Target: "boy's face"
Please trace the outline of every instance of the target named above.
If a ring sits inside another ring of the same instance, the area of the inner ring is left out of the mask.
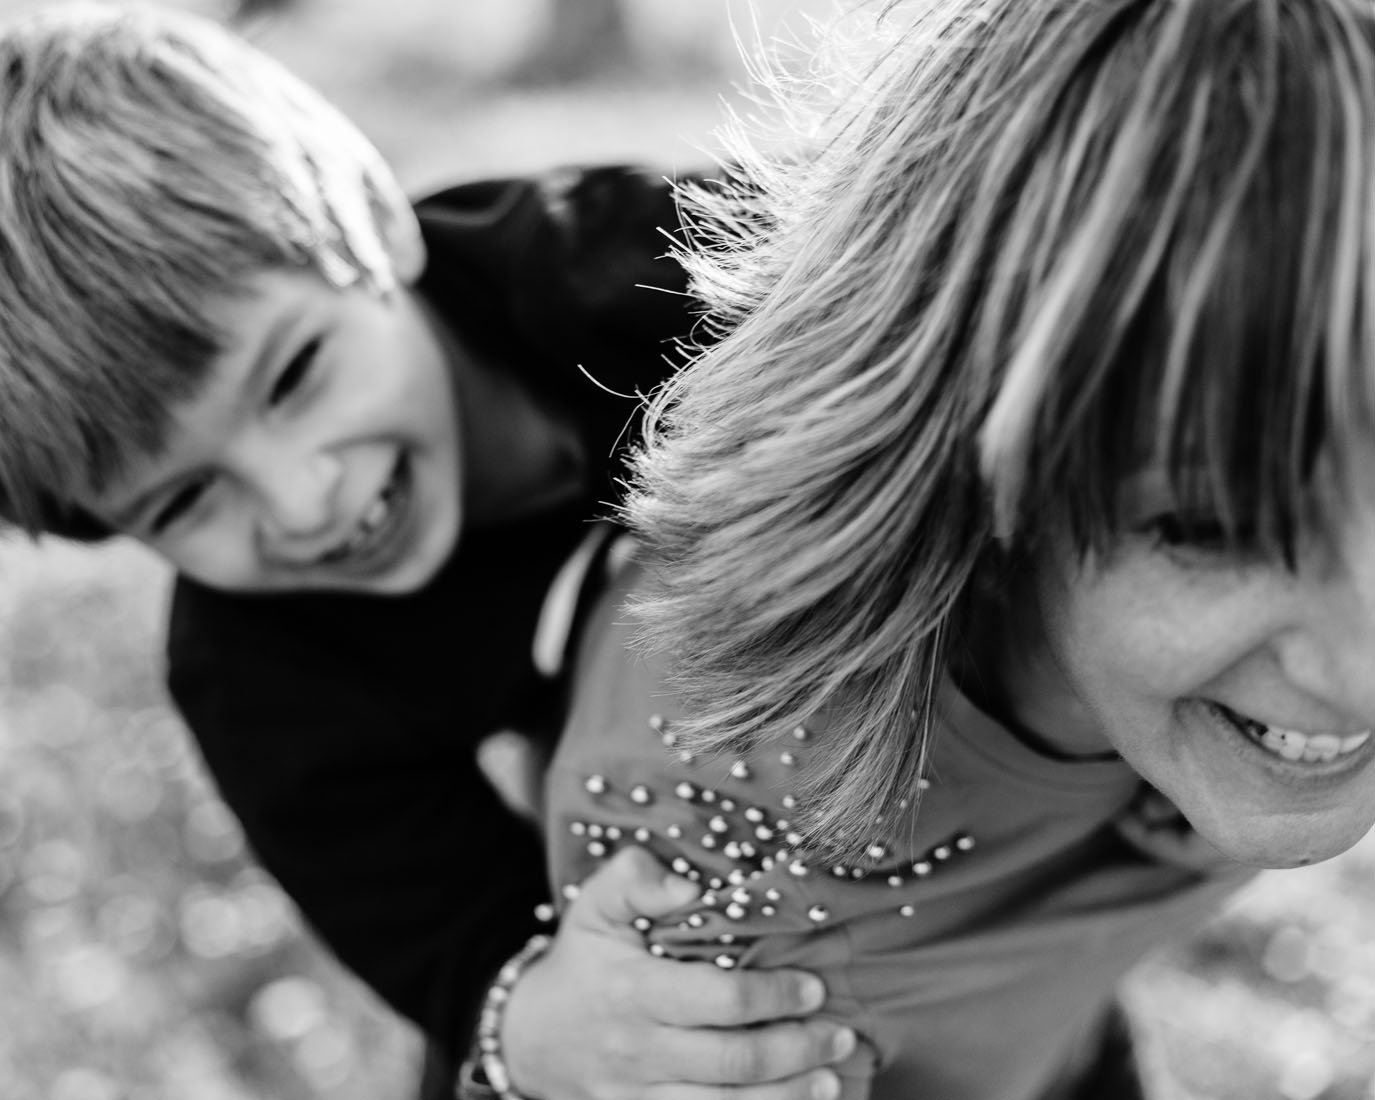
[[[1009,662],[1008,698],[1014,714],[1029,728],[1071,754],[1113,749],[1181,810],[1201,835],[1230,858],[1259,866],[1291,866],[1323,860],[1350,847],[1375,824],[1375,595],[1375,451],[1353,467],[1364,473],[1331,513],[1341,517],[1329,535],[1301,541],[1295,573],[1276,560],[1224,551],[1221,543],[1185,545],[1170,537],[1170,500],[1162,479],[1148,474],[1127,489],[1133,530],[1109,555],[1082,560],[1066,545],[1044,552],[1036,565],[1029,640]]]
[[[415,591],[436,573],[456,544],[461,518],[459,425],[446,348],[418,298],[403,288],[383,297],[361,288],[340,291],[309,272],[267,271],[250,280],[246,294],[217,303],[211,316],[231,338],[202,392],[174,409],[168,445],[157,457],[136,461],[118,482],[82,505],[117,529],[144,542],[188,576],[218,589],[247,592],[324,589],[386,594]]]

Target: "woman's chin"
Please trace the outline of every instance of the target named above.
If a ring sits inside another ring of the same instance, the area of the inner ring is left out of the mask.
[[[1205,819],[1193,821],[1197,831],[1227,857],[1239,863],[1263,869],[1276,869],[1308,866],[1325,861],[1343,853],[1360,841],[1375,824],[1375,817],[1367,813],[1358,817],[1343,814],[1338,817],[1322,815],[1316,819],[1277,815],[1241,820],[1231,818],[1220,826]]]

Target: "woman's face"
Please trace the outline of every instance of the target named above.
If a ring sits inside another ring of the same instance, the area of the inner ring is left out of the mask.
[[[1114,749],[1185,814],[1200,834],[1227,855],[1244,863],[1277,867],[1313,863],[1344,851],[1375,825],[1375,527],[1375,444],[1358,480],[1323,510],[1336,518],[1325,535],[1301,540],[1294,571],[1281,561],[1224,550],[1219,543],[1185,543],[1169,536],[1177,528],[1163,478],[1147,474],[1126,487],[1133,529],[1107,554],[1082,558],[1064,543],[1044,550],[1036,559],[1020,644],[1009,655],[1003,689],[1014,717],[1048,743],[1073,754]]]

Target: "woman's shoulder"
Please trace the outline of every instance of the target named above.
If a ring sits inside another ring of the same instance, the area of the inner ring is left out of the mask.
[[[634,634],[624,600],[635,592],[633,574],[604,596],[582,640],[570,718],[548,778],[546,833],[553,890],[567,900],[597,865],[623,845],[642,845],[701,889],[700,899],[665,919],[640,922],[648,951],[733,967],[794,965],[820,973],[830,990],[827,1012],[852,1024],[874,1044],[887,1068],[877,1095],[987,1096],[991,1081],[1034,1072],[1035,1050],[1057,1050],[1077,1023],[1064,1007],[1106,995],[1125,967],[1168,928],[1181,927],[1215,901],[1219,886],[1200,891],[1190,875],[1143,861],[1105,828],[1127,798],[1114,783],[1063,783],[985,745],[955,706],[943,707],[928,777],[891,821],[875,818],[868,846],[847,860],[828,858],[808,834],[804,801],[808,768],[845,730],[828,715],[766,736],[732,756],[696,754],[678,735],[684,711],[664,661],[626,649]],[[999,1038],[1030,1021],[1043,1042],[1015,1047]]]

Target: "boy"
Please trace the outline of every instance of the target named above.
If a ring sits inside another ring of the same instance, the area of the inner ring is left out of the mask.
[[[78,5],[40,13],[0,37],[0,426],[0,512],[29,531],[90,538],[117,532],[138,538],[178,569],[169,640],[170,686],[256,852],[339,956],[456,1057],[464,1053],[487,982],[534,929],[533,907],[547,896],[539,844],[479,775],[476,743],[497,728],[550,729],[556,723],[558,644],[530,653],[546,590],[613,486],[622,434],[635,405],[612,394],[647,391],[664,375],[668,343],[690,324],[683,296],[635,289],[641,283],[681,292],[681,272],[657,255],[675,212],[666,186],[620,168],[458,187],[411,208],[362,136],[279,67],[210,25],[168,12]],[[745,1085],[739,1096],[825,1095],[837,1082],[822,1066],[849,1051],[850,1032],[798,1019],[820,1004],[820,984],[799,973],[732,975],[647,958],[628,926],[632,915],[681,903],[683,889],[630,858],[611,868],[570,911],[550,953],[514,991],[539,1003],[536,1033],[503,1036],[512,1054],[580,1096],[641,1089],[651,1081]],[[630,1042],[639,1059],[606,1056]]]

